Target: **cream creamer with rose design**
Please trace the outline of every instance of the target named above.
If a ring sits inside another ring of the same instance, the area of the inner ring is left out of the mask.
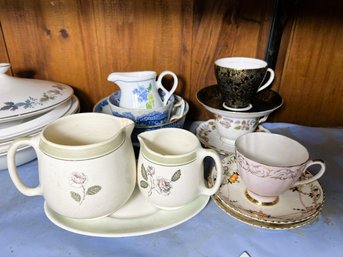
[[[56,212],[67,217],[86,219],[97,218],[109,215],[117,210],[128,201],[134,189],[136,180],[136,164],[131,139],[131,134],[134,124],[131,120],[98,113],[83,113],[64,117],[52,123],[45,128],[40,135],[34,138],[25,138],[17,139],[10,147],[8,153],[8,167],[11,178],[18,190],[27,196],[43,195],[47,205]],[[35,150],[38,158],[39,186],[32,188],[23,183],[17,172],[14,160],[16,149],[23,145],[31,145]]]
[[[140,190],[147,200],[156,206],[162,209],[174,209],[179,208],[194,200],[201,195],[213,195],[219,188],[223,171],[220,159],[217,153],[212,150],[202,148],[199,141],[195,135],[188,131],[176,128],[166,128],[163,129],[145,132],[138,135],[140,146],[140,150],[137,169],[137,182]],[[211,157],[214,161],[216,168],[216,174],[217,179],[213,187],[208,188],[204,179],[204,169],[203,162],[205,157]]]

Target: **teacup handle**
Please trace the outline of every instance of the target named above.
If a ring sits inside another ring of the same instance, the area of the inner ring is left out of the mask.
[[[202,162],[205,157],[210,157],[214,160],[215,164],[216,171],[217,173],[216,180],[214,184],[211,188],[206,187],[205,184],[202,185],[200,189],[200,193],[204,195],[211,195],[215,194],[218,190],[221,184],[222,180],[223,168],[221,162],[221,161],[218,155],[214,150],[208,149],[203,149],[203,148],[198,151],[199,157],[202,160]]]
[[[275,73],[274,75],[274,71],[270,68],[268,68],[265,77],[269,71],[270,75],[270,76],[267,82],[259,87],[257,91],[257,92],[261,91],[270,85],[274,79]]]
[[[7,160],[9,173],[12,181],[16,187],[21,193],[25,195],[30,196],[42,195],[42,188],[40,184],[37,186],[32,188],[25,185],[19,175],[17,171],[16,165],[15,161],[16,151],[20,146],[27,145],[33,147],[38,157],[38,155],[39,147],[38,149],[39,136],[38,136],[30,138],[26,137],[17,139],[10,145],[7,155]]]
[[[293,186],[291,187],[295,187],[301,185],[302,185],[313,182],[316,180],[317,180],[324,174],[326,167],[324,162],[320,160],[313,160],[315,161],[310,160],[306,165],[303,172],[304,172],[308,169],[307,168],[313,165],[320,165],[321,167],[317,174],[310,178],[308,178],[304,180],[299,181],[299,180],[295,182]]]
[[[176,103],[174,104],[173,109],[175,109],[175,113],[170,117],[170,122],[172,122],[179,119],[183,116],[185,108],[185,101],[182,99],[181,99]]]
[[[165,94],[163,102],[164,107],[167,104],[170,97],[175,91],[177,87],[178,83],[178,79],[175,73],[174,73],[170,71],[163,71],[159,76],[157,80],[156,86],[157,84],[157,89],[161,89]],[[173,84],[172,89],[169,91],[163,87],[162,82],[163,77],[167,75],[171,75],[172,76],[174,81]]]
[[[258,124],[258,125],[266,121],[267,120],[269,115],[266,115],[264,116],[260,118],[259,117]]]

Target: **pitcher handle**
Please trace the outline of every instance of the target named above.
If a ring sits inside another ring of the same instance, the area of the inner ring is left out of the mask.
[[[170,97],[175,91],[177,87],[178,83],[178,79],[175,73],[174,73],[170,71],[163,71],[159,76],[156,85],[158,90],[159,89],[160,89],[165,93],[163,103],[164,107],[167,104]],[[162,80],[165,75],[170,75],[172,76],[174,81],[173,84],[172,88],[169,92],[167,89],[166,90],[162,84]]]
[[[306,171],[308,167],[315,165],[319,165],[320,166],[320,170],[313,176],[304,180],[298,181],[296,181],[292,187],[294,187],[305,184],[313,182],[316,180],[318,180],[324,173],[326,168],[325,163],[321,160],[310,160],[306,165],[303,171],[304,172]]]
[[[259,87],[257,91],[257,92],[261,91],[270,85],[274,79],[275,73],[274,75],[274,71],[270,68],[268,68],[266,74],[266,76],[269,71],[270,75],[270,76],[267,82]]]
[[[218,190],[220,186],[222,181],[223,167],[220,159],[218,155],[214,150],[210,149],[204,149],[202,148],[198,153],[200,158],[203,160],[206,157],[210,157],[214,160],[215,164],[216,172],[217,173],[216,180],[214,184],[211,188],[206,187],[204,183],[201,189],[200,188],[200,193],[204,195],[211,195],[215,194]]]
[[[7,155],[8,170],[12,181],[16,187],[21,193],[25,195],[30,196],[42,195],[42,188],[40,184],[38,186],[34,187],[31,188],[24,184],[24,183],[20,177],[17,170],[15,161],[16,151],[20,146],[28,145],[34,148],[35,151],[38,157],[38,148],[39,136],[38,136],[31,138],[27,137],[16,139],[10,146]]]

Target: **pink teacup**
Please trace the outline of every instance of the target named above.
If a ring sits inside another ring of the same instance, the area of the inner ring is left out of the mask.
[[[323,161],[319,160],[314,161],[309,159],[309,154],[306,148],[298,142],[292,139],[282,135],[268,133],[257,132],[245,134],[235,140],[237,167],[241,177],[247,189],[245,193],[248,199],[253,202],[268,205],[276,204],[279,196],[290,188],[313,182],[321,177],[325,171],[325,165]],[[299,180],[300,176],[312,165],[319,165],[320,169],[317,174],[309,178]]]

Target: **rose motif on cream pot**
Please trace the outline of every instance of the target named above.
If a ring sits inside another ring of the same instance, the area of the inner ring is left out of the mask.
[[[148,196],[152,196],[150,195],[154,192],[166,196],[170,194],[172,190],[173,186],[173,183],[180,179],[181,175],[181,171],[180,169],[176,171],[170,179],[168,178],[163,177],[159,176],[156,176],[154,166],[149,165],[146,169],[144,166],[144,164],[141,165],[141,170],[142,180],[140,180],[140,187],[142,188],[146,188],[150,191],[148,191]]]
[[[69,178],[71,186],[76,188],[80,188],[80,192],[70,191],[70,194],[72,198],[73,199],[81,205],[85,199],[87,195],[94,195],[98,193],[102,188],[102,187],[98,185],[94,185],[87,188],[86,187],[87,182],[87,177],[84,173],[80,172],[73,172],[70,178]]]

